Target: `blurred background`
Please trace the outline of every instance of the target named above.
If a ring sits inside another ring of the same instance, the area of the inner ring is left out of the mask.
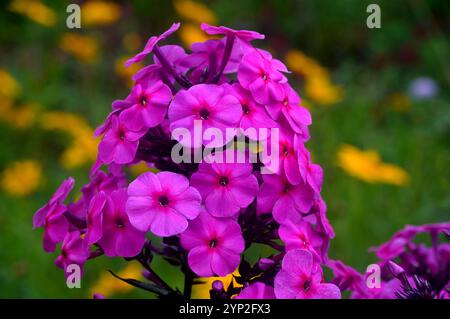
[[[207,39],[198,27],[201,22],[257,31],[266,34],[266,39],[254,44],[270,51],[285,62],[291,71],[290,81],[314,116],[309,147],[315,160],[324,167],[325,176],[323,194],[328,206],[328,215],[336,233],[329,252],[330,258],[338,258],[362,271],[376,259],[367,249],[386,241],[394,232],[406,225],[450,220],[450,2],[437,0],[380,1],[332,0],[311,1],[201,0],[65,1],[11,0],[0,3],[0,298],[91,298],[93,290],[109,297],[149,297],[145,293],[131,289],[111,277],[105,269],[112,269],[127,277],[139,277],[140,268],[117,259],[100,258],[88,264],[81,289],[67,289],[62,271],[52,264],[57,255],[46,254],[42,249],[42,231],[32,231],[32,216],[49,198],[63,179],[70,175],[76,178],[76,191],[87,181],[89,169],[96,157],[97,141],[93,139],[93,129],[104,121],[113,100],[123,98],[128,94],[131,77],[142,65],[124,69],[123,62],[143,48],[148,37],[158,34],[175,21],[182,21],[182,28],[168,41],[180,43],[187,48],[193,43]],[[66,26],[66,8],[69,3],[81,4],[82,28],[70,30]],[[381,28],[368,29],[366,7],[373,2],[381,7]],[[162,261],[156,260],[158,272],[172,284],[177,285],[182,278]],[[130,172],[131,177],[139,173],[138,168]]]

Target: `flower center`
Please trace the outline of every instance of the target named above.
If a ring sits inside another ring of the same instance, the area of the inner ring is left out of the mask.
[[[242,105],[242,110],[244,114],[248,115],[250,113],[250,109],[249,109],[248,105]]]
[[[118,217],[115,219],[115,223],[118,228],[124,228],[125,224],[122,218],[120,217]]]
[[[288,193],[290,189],[290,185],[285,185],[283,191],[285,192],[283,193]]]
[[[219,182],[219,183],[221,186],[225,186],[228,185],[229,181],[227,177],[224,176],[220,177]]]
[[[121,129],[119,132],[119,139],[123,141],[125,138],[125,131]]]
[[[216,247],[217,245],[218,244],[216,239],[212,239],[209,243],[209,247],[212,248]]]
[[[207,120],[209,118],[210,114],[210,112],[206,109],[204,108],[200,110],[200,113],[199,113],[202,120]]]
[[[268,77],[266,73],[262,73],[261,76],[264,81],[267,81],[268,79]]]
[[[283,153],[286,157],[289,153],[289,150],[288,146],[284,145],[286,146],[283,146]]]
[[[146,106],[147,104],[147,97],[145,96],[141,96],[140,101],[140,103],[142,106]]]
[[[167,196],[163,195],[161,196],[160,196],[158,200],[160,205],[163,207],[165,207],[169,204],[169,200]]]
[[[311,286],[311,282],[308,280],[306,280],[303,284],[303,290],[306,292],[308,292]]]
[[[288,106],[289,102],[286,98],[283,102],[283,104],[285,107]]]

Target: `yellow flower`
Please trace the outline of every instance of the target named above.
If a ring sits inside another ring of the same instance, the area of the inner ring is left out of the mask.
[[[62,50],[75,56],[79,60],[84,63],[93,63],[97,57],[98,51],[98,42],[94,37],[82,35],[75,33],[65,33],[62,37],[60,41],[59,45]]]
[[[151,172],[155,173],[159,172],[159,170],[148,166],[145,161],[142,161],[138,163],[138,164],[130,166],[129,168],[133,176],[137,177],[138,176],[146,172]]]
[[[179,36],[185,47],[190,47],[193,43],[202,42],[212,38],[204,33],[197,25],[188,23],[190,24],[186,24],[181,27],[179,32]]]
[[[297,73],[307,78],[312,77],[322,76],[323,77],[328,76],[328,72],[315,60],[307,56],[299,50],[291,50],[286,53],[285,59],[287,67],[293,72]]]
[[[134,287],[114,277],[108,272],[104,272],[93,286],[90,291],[90,297],[92,297],[94,293],[98,293],[108,297],[115,294],[124,294],[130,292]],[[132,278],[138,280],[142,278],[142,269],[140,265],[136,262],[130,262],[124,269],[117,273],[117,275],[123,278]]]
[[[66,133],[72,137],[72,144],[65,150],[61,157],[61,161],[63,166],[69,169],[77,167],[95,161],[96,157],[99,140],[93,138],[93,129],[89,126],[85,120],[77,115],[61,112],[47,112],[42,115],[41,124],[44,129],[53,130],[58,130]]]
[[[114,3],[107,1],[87,1],[82,5],[81,9],[82,25],[93,26],[98,26],[109,25],[117,21],[120,17],[121,13],[120,6]]]
[[[237,269],[233,273],[228,275],[224,277],[211,277],[201,278],[198,280],[202,283],[193,285],[192,290],[192,299],[210,299],[210,295],[209,291],[211,290],[212,284],[215,280],[222,280],[225,290],[233,280],[234,287],[243,287],[234,280],[233,275],[238,276],[240,275]]]
[[[189,0],[174,0],[174,6],[176,11],[180,17],[189,21],[194,22],[200,25],[203,22],[210,24],[215,24],[217,21],[215,14],[206,6],[204,4]]]
[[[338,165],[345,171],[352,176],[370,183],[382,183],[391,184],[399,186],[403,186],[409,183],[409,174],[401,168],[393,164],[382,163],[378,153],[374,150],[362,151],[351,145],[342,145],[338,151]]]
[[[128,67],[125,67],[125,62],[131,57],[121,57],[115,61],[115,65],[114,66],[116,74],[118,75],[128,83],[129,87],[133,86],[132,76],[138,72],[143,66],[142,62],[135,63]]]
[[[6,98],[11,99],[13,99],[19,95],[21,89],[20,86],[14,78],[6,71],[2,69],[0,69],[0,99],[3,99],[2,100]]]
[[[13,0],[10,4],[9,9],[14,12],[19,13],[24,15],[30,19],[42,25],[49,27],[55,25],[57,21],[57,15],[55,11],[47,6],[41,2],[36,0]]]
[[[328,105],[337,103],[341,101],[343,97],[343,93],[342,88],[337,86],[333,85],[327,77],[318,76],[316,77],[307,78],[305,88],[306,93],[309,98],[314,102],[324,105]]]
[[[14,162],[5,169],[2,174],[1,181],[1,185],[4,191],[9,194],[15,196],[24,196],[29,194],[33,192],[40,186],[42,179],[42,168],[40,164],[34,160],[23,160]]]

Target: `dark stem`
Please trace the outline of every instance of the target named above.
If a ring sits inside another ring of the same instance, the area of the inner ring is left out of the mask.
[[[185,273],[185,277],[183,293],[184,298],[189,299],[191,298],[192,288],[194,277],[194,275],[191,270],[186,267]]]
[[[218,73],[215,75],[212,81],[213,83],[217,83],[221,76],[228,62],[231,55],[232,50],[235,38],[234,34],[228,34],[227,37],[226,41],[224,54],[221,63]]]
[[[156,274],[152,268],[148,265],[146,261],[142,260],[141,258],[137,258],[137,259],[145,269],[149,272],[152,279],[155,283],[163,287],[167,290],[169,291],[173,291],[173,290],[160,276]]]
[[[153,49],[153,52],[165,70],[167,72],[174,77],[177,82],[184,88],[188,88],[193,85],[184,77],[181,77],[175,70],[166,58],[157,45],[155,45]]]

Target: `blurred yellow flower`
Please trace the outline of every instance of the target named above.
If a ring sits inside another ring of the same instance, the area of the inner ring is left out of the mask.
[[[97,282],[93,285],[90,291],[90,298],[96,293],[102,294],[103,296],[107,297],[111,296],[115,294],[124,294],[130,292],[134,287],[118,279],[113,276],[108,272],[103,272]],[[135,262],[129,262],[124,269],[117,273],[117,275],[123,278],[132,278],[138,280],[142,278],[142,268],[139,263]]]
[[[61,160],[63,166],[69,169],[96,161],[96,157],[99,140],[93,138],[93,129],[89,126],[85,120],[77,115],[63,112],[47,112],[42,115],[41,124],[44,129],[53,130],[58,130],[66,133],[70,135],[72,139],[72,144],[66,149],[62,155]]]
[[[388,101],[390,104],[393,110],[397,112],[405,112],[409,110],[411,102],[408,96],[402,93],[395,93],[391,95],[390,95],[388,99]]]
[[[189,21],[198,23],[199,25],[203,22],[210,24],[214,24],[217,22],[217,18],[213,11],[211,11],[208,7],[201,3],[189,0],[174,0],[174,6],[176,11],[180,17]]]
[[[1,185],[3,190],[7,193],[14,196],[24,196],[29,194],[33,192],[38,188],[41,183],[42,179],[42,167],[37,161],[28,159],[14,162],[9,165],[3,172],[1,178]]]
[[[334,104],[342,100],[343,96],[343,92],[341,88],[332,84],[328,71],[316,61],[298,50],[290,50],[285,57],[287,67],[292,71],[304,77],[306,81],[305,90],[309,98],[314,102],[325,105]]]
[[[358,178],[366,182],[373,183],[385,183],[399,186],[403,186],[409,183],[409,177],[408,173],[398,166],[393,164],[382,163],[378,153],[374,150],[368,150],[364,151],[350,145],[342,145],[338,151],[338,165],[351,176]]]
[[[155,168],[149,167],[145,161],[142,161],[138,163],[138,164],[130,166],[129,168],[133,176],[136,177],[146,172],[151,172],[156,173],[160,171],[159,169]]]
[[[233,273],[228,275],[224,277],[211,277],[201,278],[197,279],[202,283],[193,285],[192,290],[192,296],[191,294],[192,299],[210,299],[210,295],[209,291],[211,290],[212,284],[215,280],[222,280],[225,290],[233,280],[234,287],[242,287],[242,285],[235,282],[233,275],[238,276],[240,275],[237,269]]]
[[[93,26],[98,26],[109,25],[115,22],[120,18],[121,12],[120,7],[118,4],[108,1],[98,1],[94,0],[85,2],[81,7],[82,25]]]
[[[59,46],[62,50],[73,55],[80,61],[84,63],[93,63],[97,57],[99,49],[97,40],[91,36],[82,35],[75,33],[65,33],[62,37],[60,41]]]
[[[2,69],[0,69],[0,99],[6,99],[4,98],[13,99],[19,95],[21,89],[19,84],[18,83],[6,70]]]
[[[55,11],[41,2],[37,0],[14,0],[9,4],[9,9],[14,12],[19,13],[40,24],[48,27],[56,25],[57,20],[57,15]]]
[[[315,77],[307,78],[305,87],[305,91],[307,95],[313,102],[324,105],[328,105],[337,103],[341,101],[343,97],[343,92],[341,87],[336,86],[331,83],[328,77],[317,76]]]
[[[35,122],[36,114],[36,110],[40,108],[39,104],[33,103],[29,103],[18,107],[10,107],[9,109],[5,110],[0,114],[0,118],[2,118],[6,121],[12,126],[19,129],[23,129],[28,128]]]
[[[129,87],[133,87],[133,83],[132,76],[135,74],[143,67],[143,63],[141,62],[135,63],[128,67],[125,67],[125,63],[130,57],[126,56],[128,57],[122,57],[116,60],[115,63],[114,67],[116,74],[120,76],[122,79],[126,81]]]
[[[211,38],[212,38],[204,33],[198,26],[194,24],[188,23],[189,24],[185,24],[180,28],[179,35],[179,36],[185,47],[190,47],[193,43],[202,42],[203,42]]]

